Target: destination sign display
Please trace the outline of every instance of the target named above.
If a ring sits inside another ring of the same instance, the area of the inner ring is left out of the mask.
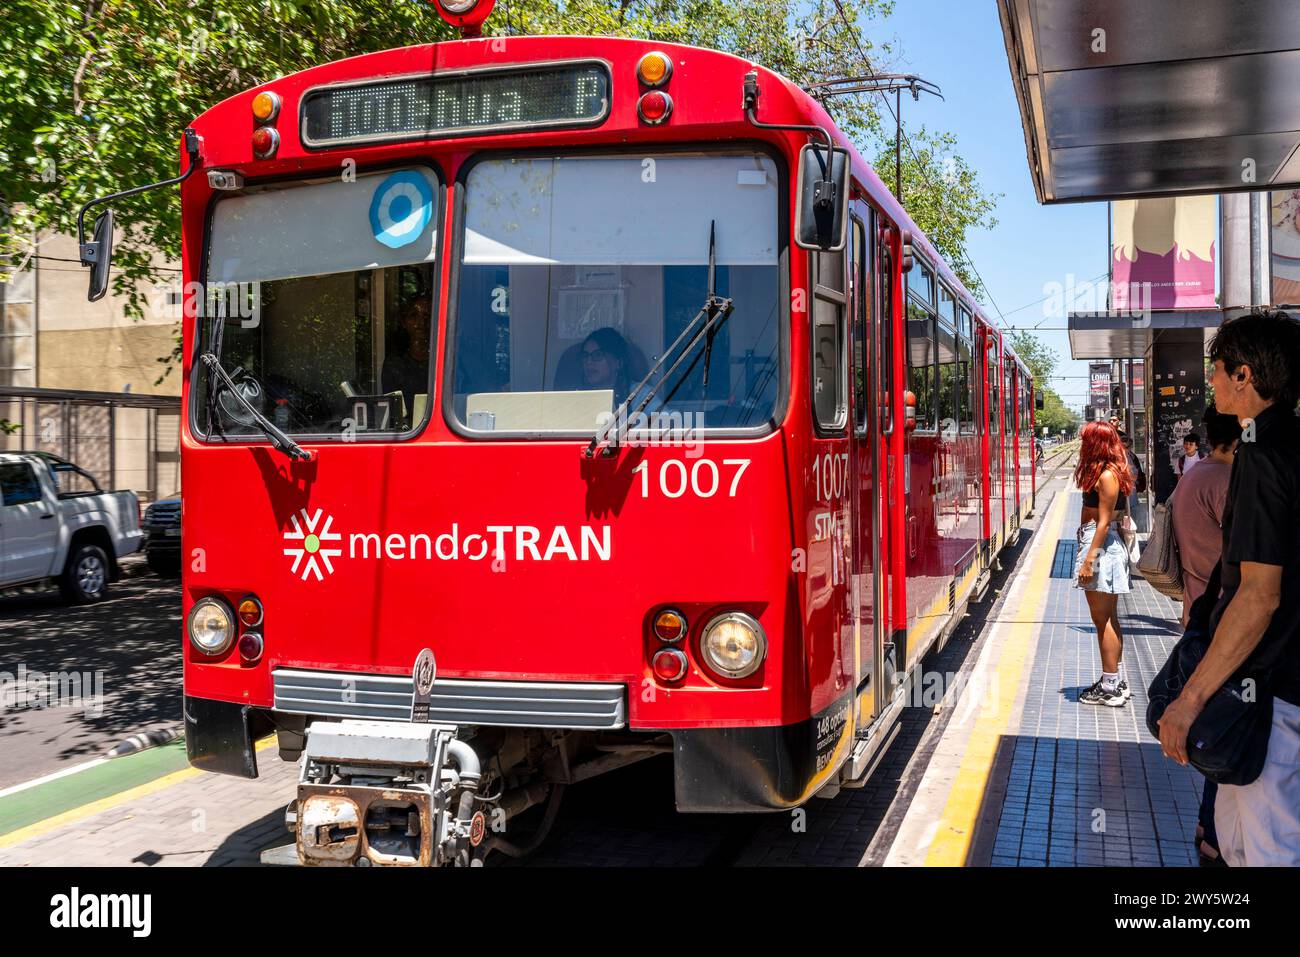
[[[466,136],[486,132],[589,125],[602,121],[609,111],[610,77],[604,64],[585,62],[518,69],[404,78],[321,88],[307,93],[302,104],[302,133],[305,146],[319,148],[375,142]]]

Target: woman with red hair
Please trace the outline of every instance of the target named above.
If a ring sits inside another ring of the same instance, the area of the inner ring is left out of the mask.
[[[1117,428],[1104,421],[1093,421],[1084,426],[1074,480],[1083,493],[1075,571],[1078,587],[1084,588],[1091,618],[1096,629],[1102,662],[1102,678],[1080,693],[1078,701],[1085,704],[1120,707],[1129,700],[1131,693],[1121,674],[1123,639],[1117,611],[1118,595],[1131,592],[1128,550],[1120,533],[1120,523],[1127,512],[1127,497],[1135,485]]]

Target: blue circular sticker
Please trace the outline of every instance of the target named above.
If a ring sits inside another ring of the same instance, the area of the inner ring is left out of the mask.
[[[408,245],[419,239],[432,219],[434,198],[432,189],[424,176],[415,171],[405,170],[393,174],[382,180],[376,188],[370,205],[369,216],[373,236],[378,242],[395,249]]]

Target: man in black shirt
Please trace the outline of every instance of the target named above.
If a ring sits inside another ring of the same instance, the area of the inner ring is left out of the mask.
[[[1300,327],[1285,314],[1261,310],[1224,324],[1210,346],[1216,409],[1237,416],[1244,430],[1233,464],[1223,521],[1222,592],[1210,616],[1211,645],[1178,699],[1169,706],[1160,722],[1162,750],[1185,765],[1188,730],[1210,696],[1244,668],[1262,660],[1276,662],[1267,674],[1275,702],[1266,765],[1259,778],[1247,786],[1220,785],[1215,806],[1215,822],[1223,858],[1232,866],[1300,866],[1300,427],[1293,411],[1300,391]]]

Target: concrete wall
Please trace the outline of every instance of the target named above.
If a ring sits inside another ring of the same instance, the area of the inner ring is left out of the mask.
[[[155,383],[166,368],[158,360],[171,353],[181,317],[179,273],[164,273],[176,277],[171,290],[164,286],[145,289],[145,315],[139,321],[126,317],[125,300],[111,294],[96,303],[86,302],[88,271],[78,264],[75,238],[68,236],[51,236],[38,245],[39,259],[34,259],[38,336],[36,385],[43,388],[74,389],[172,395],[180,395],[180,369],[175,369],[160,383]]]
[[[40,238],[26,268],[3,287],[3,308],[0,312],[0,385],[139,395],[180,396],[180,364],[160,362],[172,353],[182,317],[180,274],[173,264],[159,262],[165,281],[144,288],[144,317],[136,321],[126,315],[126,300],[111,293],[96,303],[86,301],[89,272],[79,264],[75,237],[52,235]],[[0,416],[23,422],[20,433],[0,437],[0,448],[43,450],[66,456],[93,473],[107,486],[134,490],[144,499],[170,496],[179,492],[179,414],[175,411],[44,401],[26,404],[14,400],[0,403]]]

